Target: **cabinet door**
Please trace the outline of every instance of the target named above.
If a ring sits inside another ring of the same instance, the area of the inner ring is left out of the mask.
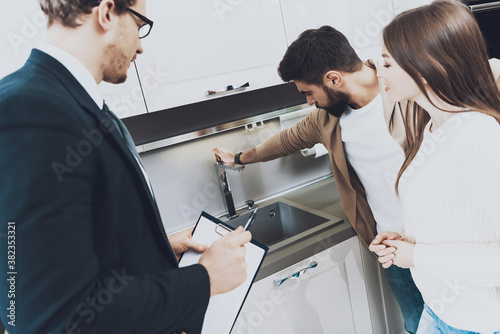
[[[393,6],[395,14],[396,15],[404,11],[424,5],[429,4],[435,0],[392,0],[393,2]]]
[[[28,58],[32,49],[45,40],[47,23],[44,14],[41,10],[38,1],[13,1],[0,11],[0,34],[2,37],[2,50],[0,53],[0,79],[17,70],[22,67]]]
[[[393,5],[391,0],[352,0],[348,1],[340,0],[281,0],[285,27],[289,43],[296,39],[303,30],[318,28],[323,25],[329,25],[342,32],[347,38],[362,60],[368,58],[373,58],[377,57],[381,54],[382,38],[382,29],[393,19]]]
[[[149,111],[155,111],[218,97],[225,94],[208,97],[204,94],[208,90],[219,90],[229,85],[236,87],[248,82],[250,86],[246,91],[282,83],[277,73],[276,69],[286,49],[286,42],[279,1],[267,0],[218,0],[214,1],[195,0],[177,2],[153,1],[148,3],[147,14],[155,22],[151,33],[143,42],[145,53],[137,60]]]
[[[236,323],[232,333],[244,334],[255,333],[263,334],[270,333],[295,333],[299,334],[312,333],[371,333],[370,319],[361,263],[360,259],[358,238],[354,237],[268,277],[254,284]],[[295,279],[289,279],[280,286],[274,284],[274,279],[282,279],[310,266],[313,261],[317,263],[317,267],[308,269],[305,273]],[[358,324],[358,319],[364,319],[362,324]]]

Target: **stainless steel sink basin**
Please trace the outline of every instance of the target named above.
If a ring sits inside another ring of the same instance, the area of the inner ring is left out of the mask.
[[[310,234],[330,227],[343,221],[337,217],[330,216],[318,211],[300,205],[284,199],[265,206],[258,208],[254,223],[249,229],[253,238],[264,244],[271,246],[283,242],[288,243],[310,235]],[[233,227],[244,226],[248,219],[252,211],[251,211],[225,222]]]

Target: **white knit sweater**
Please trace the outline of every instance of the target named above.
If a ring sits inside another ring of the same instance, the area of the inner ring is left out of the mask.
[[[488,333],[500,330],[500,126],[494,118],[477,112],[468,112],[455,115],[434,132],[429,132],[430,122],[425,131],[424,140],[417,156],[402,176],[399,188],[405,214],[405,236],[408,241],[415,243],[413,277],[427,305],[447,324],[460,329]]]

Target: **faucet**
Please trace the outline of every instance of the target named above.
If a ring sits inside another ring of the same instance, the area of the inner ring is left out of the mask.
[[[237,217],[236,210],[233,199],[229,183],[226,172],[226,170],[235,170],[239,172],[243,171],[245,167],[244,165],[237,165],[233,163],[232,164],[217,162],[214,164],[217,177],[218,181],[220,187],[224,205],[227,212],[227,216],[231,219]]]

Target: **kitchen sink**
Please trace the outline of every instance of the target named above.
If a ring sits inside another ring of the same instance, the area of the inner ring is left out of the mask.
[[[253,225],[249,229],[254,239],[269,246],[297,241],[302,238],[308,237],[316,232],[321,231],[343,221],[340,218],[327,215],[322,212],[308,208],[284,199],[278,201],[262,207],[258,207]],[[245,225],[253,210],[234,218],[225,222],[234,228]]]

